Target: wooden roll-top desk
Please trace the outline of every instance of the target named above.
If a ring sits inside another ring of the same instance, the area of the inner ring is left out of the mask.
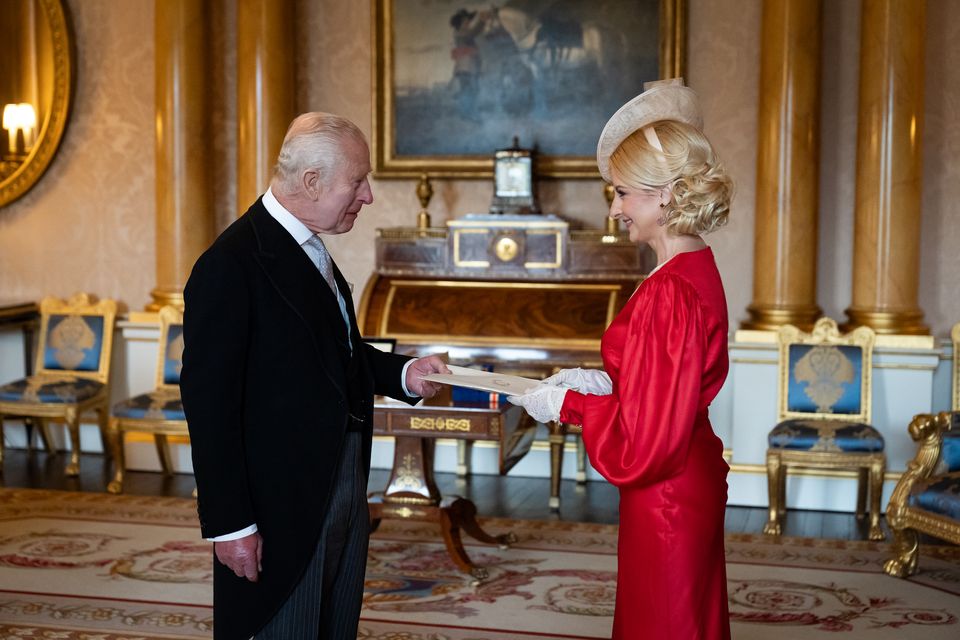
[[[600,340],[604,331],[656,260],[649,249],[629,242],[626,233],[607,234],[600,230],[573,230],[565,220],[552,216],[469,215],[449,222],[445,228],[406,227],[378,229],[376,241],[376,270],[362,293],[358,319],[365,338],[395,338],[398,352],[416,356],[447,352],[450,363],[464,365],[491,365],[496,370],[539,379],[565,367],[601,367]],[[551,455],[551,508],[559,508],[559,484],[566,425],[549,424]]]

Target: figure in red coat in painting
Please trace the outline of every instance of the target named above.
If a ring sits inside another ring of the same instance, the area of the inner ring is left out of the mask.
[[[728,373],[726,302],[722,285],[711,250],[700,236],[725,224],[733,186],[703,132],[695,93],[678,80],[655,84],[625,105],[607,122],[598,145],[598,166],[603,177],[613,185],[616,195],[608,215],[624,222],[632,242],[650,244],[659,261],[603,335],[601,350],[605,370],[565,369],[525,395],[509,398],[540,421],[558,420],[583,426],[583,441],[593,467],[620,490],[618,578],[613,637],[624,640],[718,640],[730,638],[723,539],[728,467],[722,456],[722,443],[712,430],[707,411]]]

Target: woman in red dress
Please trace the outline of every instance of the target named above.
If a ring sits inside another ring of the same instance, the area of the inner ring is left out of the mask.
[[[659,261],[603,335],[601,350],[605,371],[565,369],[528,394],[510,399],[541,421],[557,420],[582,425],[584,443],[593,467],[621,491],[617,592],[613,631],[614,639],[714,640],[730,638],[727,601],[723,531],[728,467],[722,456],[723,445],[708,420],[708,406],[721,388],[728,372],[726,301],[712,253],[700,236],[725,224],[733,186],[702,132],[695,94],[681,83],[659,83],[621,108],[604,129],[598,148],[598,168],[617,193],[608,215],[625,223],[631,241],[651,245]]]

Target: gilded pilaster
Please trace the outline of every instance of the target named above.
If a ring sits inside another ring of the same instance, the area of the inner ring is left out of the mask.
[[[237,213],[242,213],[267,188],[287,126],[295,115],[294,54],[294,9],[291,0],[240,0],[238,7],[237,70],[238,130],[237,145]]]
[[[809,329],[820,314],[816,301],[816,266],[817,262],[821,9],[820,0],[765,0],[763,5],[761,57],[753,295],[753,301],[748,307],[749,319],[741,325],[746,329],[773,329],[788,323]]]
[[[165,0],[155,4],[156,177],[157,287],[150,293],[154,301],[147,306],[147,311],[155,311],[167,304],[183,306],[183,287],[195,261],[211,242],[214,224],[207,150],[209,146],[208,97],[206,66],[207,18],[204,3],[191,0]]]
[[[849,326],[866,325],[883,334],[928,334],[918,302],[922,158],[925,0],[863,0],[860,66],[852,304],[847,311]]]

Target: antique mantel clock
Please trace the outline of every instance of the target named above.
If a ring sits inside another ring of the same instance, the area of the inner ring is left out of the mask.
[[[532,150],[519,147],[519,140],[515,135],[511,148],[496,150],[494,158],[494,194],[490,208],[490,214],[538,214],[539,210],[534,190],[533,177],[534,162]]]

